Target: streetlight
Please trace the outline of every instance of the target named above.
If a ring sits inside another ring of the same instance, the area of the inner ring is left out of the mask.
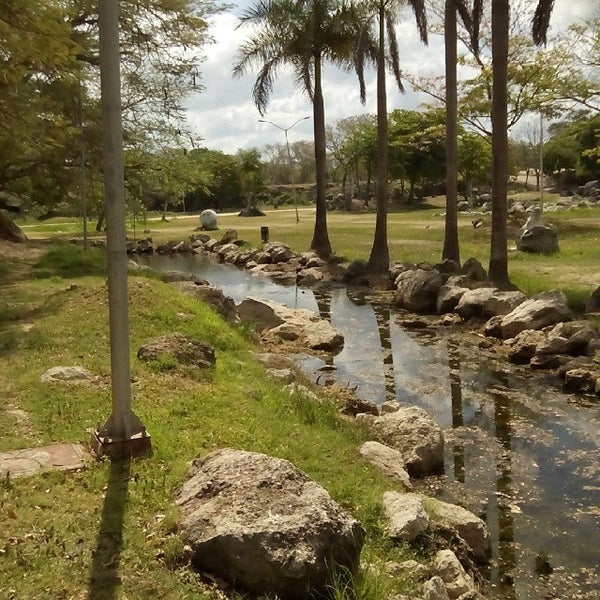
[[[287,127],[283,127],[277,124],[267,120],[259,119],[258,122],[270,124],[284,132],[285,136],[288,158],[289,165],[292,166],[292,160],[288,136],[288,132],[296,125],[300,122],[306,120],[310,118],[310,116],[306,116],[296,120],[293,124]],[[294,198],[296,218],[296,223],[299,223],[299,219],[296,193],[294,193]],[[293,182],[293,176],[292,178],[292,184]]]

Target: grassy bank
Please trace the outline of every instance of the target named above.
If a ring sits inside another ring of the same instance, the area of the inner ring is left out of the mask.
[[[133,408],[151,433],[154,456],[119,466],[103,459],[75,473],[56,472],[25,478],[4,478],[0,483],[0,597],[18,600],[74,598],[78,599],[217,598],[206,590],[188,567],[186,551],[176,534],[177,513],[171,502],[192,458],[225,446],[257,451],[291,460],[320,483],[366,527],[368,535],[363,557],[372,565],[360,578],[357,598],[373,599],[412,589],[413,582],[387,579],[381,567],[386,559],[413,556],[406,548],[387,545],[381,531],[381,498],[384,491],[397,487],[362,460],[357,451],[365,433],[353,424],[341,419],[330,403],[315,405],[283,389],[281,383],[267,376],[253,354],[256,348],[245,330],[230,327],[210,309],[155,278],[135,274],[129,279],[131,360]],[[0,326],[0,452],[58,442],[89,443],[91,431],[108,418],[111,406],[109,381],[110,369],[104,253],[90,248],[86,253],[74,245],[41,244],[29,255],[1,257],[2,272]],[[153,338],[176,330],[213,344],[218,361],[214,370],[199,373],[162,363],[148,364],[136,360],[136,350]],[[79,364],[99,376],[95,385],[64,386],[42,383],[39,378],[50,366]]]
[[[574,307],[580,306],[584,298],[599,285],[598,268],[600,261],[600,208],[584,208],[545,213],[545,221],[556,230],[559,238],[560,252],[551,256],[528,254],[516,251],[514,244],[515,234],[526,218],[510,218],[508,223],[509,271],[512,282],[528,295],[549,289],[563,289]],[[391,261],[417,262],[440,262],[444,235],[444,212],[443,199],[428,199],[427,203],[415,209],[393,209],[388,218],[388,236]],[[264,217],[240,217],[235,214],[221,214],[218,219],[219,231],[212,233],[217,238],[227,229],[232,228],[238,231],[239,237],[255,247],[261,247],[260,227],[269,226],[271,240],[283,241],[299,253],[309,248],[312,237],[314,224],[314,209],[301,207],[297,224],[294,209],[268,210]],[[335,212],[328,214],[329,235],[334,252],[347,260],[367,260],[372,246],[375,220],[375,215],[372,211],[361,213]],[[156,243],[172,239],[186,239],[199,225],[198,215],[170,214],[166,223],[157,214],[147,215],[146,220],[128,224],[128,237],[138,239],[149,234]],[[475,257],[488,268],[491,218],[483,216],[483,225],[475,229],[472,224],[473,214],[460,213],[459,218],[459,234],[461,258]],[[20,223],[29,237],[66,239],[81,236],[81,223],[65,218],[42,223]],[[510,196],[514,200],[535,200],[536,193],[528,192]],[[559,197],[546,192],[546,206],[551,205]]]

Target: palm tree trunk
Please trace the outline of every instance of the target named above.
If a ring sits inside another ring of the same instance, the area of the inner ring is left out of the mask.
[[[457,55],[457,13],[456,0],[446,0],[444,28],[445,52],[446,104],[446,203],[445,232],[442,258],[455,261],[460,264],[457,216],[458,190],[457,180],[458,158],[457,127],[457,69],[456,65]]]
[[[332,252],[330,241],[328,236],[326,204],[326,170],[327,166],[326,155],[325,114],[321,80],[321,55],[315,57],[314,89],[313,108],[314,141],[316,180],[316,212],[314,232],[310,248],[316,252],[320,257],[326,259],[330,257]]]
[[[377,196],[377,210],[375,231],[373,244],[367,267],[369,272],[375,274],[381,274],[389,271],[389,252],[387,240],[387,220],[388,186],[387,178],[388,166],[388,137],[387,104],[385,73],[385,4],[380,1],[379,12],[379,42],[377,62]]]
[[[507,124],[507,73],[509,26],[509,0],[493,0],[492,5],[492,57],[493,79],[492,108],[492,212],[489,276],[492,282],[502,290],[511,287],[508,275],[507,236],[506,227],[507,213],[508,147]]]

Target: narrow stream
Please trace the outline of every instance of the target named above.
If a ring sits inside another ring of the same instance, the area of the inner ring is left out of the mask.
[[[327,319],[346,337],[343,351],[327,360],[306,355],[295,357],[297,363],[310,378],[324,385],[334,382],[354,388],[359,396],[380,403],[387,399],[423,407],[444,430],[446,440],[445,475],[422,480],[419,484],[421,491],[461,504],[485,518],[493,540],[490,593],[497,598],[513,600],[600,600],[600,402],[563,394],[542,375],[489,358],[478,349],[475,336],[403,328],[394,309],[383,300],[342,286],[316,291],[295,286],[282,286],[263,276],[251,276],[247,272],[197,256],[165,256],[139,257],[138,261],[159,270],[189,272],[211,282],[237,303],[248,295],[272,300],[293,307],[311,309]]]

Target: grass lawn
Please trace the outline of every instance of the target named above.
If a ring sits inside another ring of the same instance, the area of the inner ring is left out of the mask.
[[[549,289],[562,289],[576,309],[590,293],[600,285],[600,208],[583,208],[545,212],[545,221],[557,231],[560,251],[553,255],[535,255],[516,251],[514,241],[516,232],[524,224],[526,216],[508,218],[509,274],[513,283],[528,295]],[[393,207],[388,217],[388,242],[391,260],[417,263],[425,261],[435,264],[441,260],[444,232],[444,198],[431,198],[419,208],[405,209]],[[300,207],[298,224],[293,208],[267,209],[265,217],[240,217],[235,214],[221,214],[218,218],[219,231],[212,232],[213,237],[219,237],[229,228],[236,229],[239,237],[255,247],[261,247],[260,226],[269,226],[270,240],[284,242],[299,253],[309,248],[314,228],[314,208]],[[368,260],[373,240],[375,213],[370,211],[362,213],[330,212],[327,217],[329,235],[334,253],[348,260]],[[158,214],[148,215],[146,222],[129,223],[128,237],[138,239],[147,235],[157,242],[185,239],[200,225],[198,215],[175,214],[169,214],[165,223]],[[483,225],[477,229],[472,226],[473,214],[459,213],[459,233],[461,261],[474,256],[487,268],[489,260],[489,252],[491,217],[483,215]],[[81,224],[72,219],[61,218],[39,223],[22,223],[25,233],[33,239],[67,239],[81,236]],[[511,194],[511,200],[534,200],[538,197],[534,191]],[[556,202],[559,196],[546,192],[545,197],[546,208]],[[97,235],[90,226],[90,235]]]
[[[336,501],[358,518],[369,533],[363,556],[372,566],[357,580],[358,598],[373,599],[411,590],[415,581],[392,579],[383,575],[384,560],[416,556],[405,547],[392,547],[382,535],[381,498],[386,489],[401,489],[361,459],[358,449],[367,434],[355,424],[341,418],[331,402],[316,405],[283,389],[280,382],[268,376],[254,357],[256,346],[244,328],[232,328],[206,306],[175,291],[174,287],[157,279],[136,274],[129,277],[132,405],[152,436],[153,456],[121,464],[100,460],[75,473],[54,472],[25,478],[4,477],[0,482],[0,598],[27,599],[204,599],[221,597],[205,588],[187,564],[188,555],[176,533],[177,512],[172,501],[191,460],[215,448],[230,447],[262,452],[290,460],[324,486]],[[96,249],[85,251],[73,244],[35,243],[33,258],[0,256],[3,267],[0,295],[0,452],[60,442],[88,444],[93,430],[107,420],[111,409],[110,374],[105,253]],[[164,363],[148,364],[136,360],[137,348],[158,336],[176,330],[213,344],[217,358],[216,368],[201,373]],[[73,386],[42,383],[39,378],[50,366],[79,364],[99,376],[97,384]]]

